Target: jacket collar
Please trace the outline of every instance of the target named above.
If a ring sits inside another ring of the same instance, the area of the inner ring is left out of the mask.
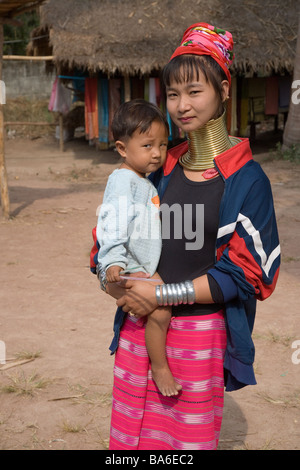
[[[221,175],[226,179],[245,165],[249,161],[253,159],[252,152],[250,148],[249,139],[245,138],[240,138],[240,142],[216,157],[214,160],[215,165]],[[170,174],[179,160],[180,156],[187,152],[188,148],[188,144],[186,141],[169,150],[166,161],[163,167],[164,177]]]

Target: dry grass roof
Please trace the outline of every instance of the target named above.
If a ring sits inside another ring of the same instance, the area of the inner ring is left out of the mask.
[[[28,11],[37,7],[45,0],[1,0],[0,3],[0,17],[6,19],[10,19],[26,11]]]
[[[119,73],[132,75],[137,74],[147,74],[156,70],[160,70],[169,59],[173,51],[179,44],[185,29],[193,23],[203,21],[228,30],[233,34],[235,45],[235,60],[231,71],[268,74],[272,72],[293,71],[300,6],[299,0],[192,0],[129,0],[48,0],[41,8],[41,28],[34,33],[38,35],[43,31],[49,30],[50,42],[56,63],[71,68],[75,66],[86,68],[91,72],[102,71],[109,74]],[[30,54],[40,54],[38,41],[33,41]]]

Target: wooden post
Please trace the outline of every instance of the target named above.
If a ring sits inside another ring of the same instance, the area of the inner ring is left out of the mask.
[[[10,212],[10,206],[8,188],[6,167],[5,163],[4,142],[5,135],[4,134],[4,127],[3,106],[2,102],[3,96],[1,96],[0,107],[0,176],[1,198],[1,205],[4,218],[9,218]],[[2,67],[3,45],[3,40],[4,36],[3,31],[3,23],[0,19],[0,81],[2,78]]]

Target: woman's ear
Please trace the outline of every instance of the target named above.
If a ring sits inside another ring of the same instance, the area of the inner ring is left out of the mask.
[[[119,140],[115,142],[115,146],[117,150],[120,155],[121,156],[125,158],[126,156],[126,146],[124,142]]]
[[[223,103],[226,102],[229,97],[230,86],[228,80],[223,80],[221,84],[222,92],[222,101]]]

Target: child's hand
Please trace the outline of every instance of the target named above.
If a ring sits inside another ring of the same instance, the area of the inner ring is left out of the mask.
[[[116,265],[109,267],[106,271],[106,276],[107,282],[117,282],[121,281],[119,274],[122,269],[120,266],[117,266]]]

